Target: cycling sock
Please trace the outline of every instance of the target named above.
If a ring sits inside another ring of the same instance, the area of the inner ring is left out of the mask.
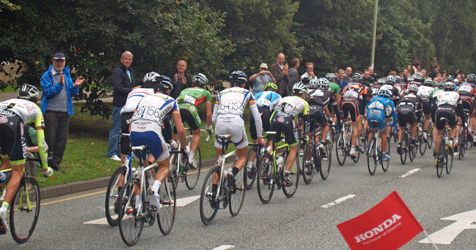
[[[233,172],[233,176],[236,176],[239,172],[241,170],[237,169],[239,168],[233,167],[232,174]]]
[[[285,170],[284,169],[284,174],[289,174],[290,172],[291,171]]]
[[[194,156],[195,152],[191,150],[190,151],[188,157],[189,162],[191,162],[194,158]]]
[[[161,183],[159,180],[154,180],[154,182],[152,186],[153,191],[154,189],[154,194],[157,194],[159,189],[160,189]]]
[[[140,204],[140,195],[135,195],[135,208],[138,209]]]
[[[8,211],[8,209],[10,204],[8,202],[4,201],[2,205],[4,208],[5,206]]]

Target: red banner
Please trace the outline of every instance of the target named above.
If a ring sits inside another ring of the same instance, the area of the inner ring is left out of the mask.
[[[404,245],[424,230],[423,228],[408,208],[396,191],[394,191],[378,204],[363,214],[359,216],[338,225],[337,226],[344,238],[347,242],[351,249],[397,249]]]

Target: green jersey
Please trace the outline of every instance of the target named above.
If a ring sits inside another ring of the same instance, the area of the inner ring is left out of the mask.
[[[341,89],[338,84],[331,82],[330,81],[329,91],[333,93],[334,94],[339,94],[341,90]]]
[[[182,91],[177,99],[178,104],[191,104],[197,107],[201,104],[207,101],[212,101],[212,98],[210,92],[202,88],[188,88]]]
[[[441,91],[443,91],[443,89],[439,89],[437,88],[435,89],[431,92],[429,96],[430,100],[434,97],[436,92]]]

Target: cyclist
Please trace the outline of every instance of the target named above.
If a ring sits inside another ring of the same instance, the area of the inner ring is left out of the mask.
[[[212,100],[210,92],[206,88],[208,81],[207,77],[203,73],[199,73],[193,76],[191,88],[187,88],[182,91],[177,99],[180,111],[180,114],[184,123],[187,122],[187,123],[192,131],[193,136],[190,147],[190,152],[188,156],[188,160],[191,165],[191,168],[197,168],[197,163],[195,159],[195,153],[198,147],[200,140],[201,119],[198,113],[198,107],[204,102],[206,106],[206,129],[209,134],[212,134]]]
[[[355,73],[352,78],[353,82],[350,83],[344,88],[342,96],[341,111],[343,112],[343,116],[344,120],[347,120],[350,112],[350,117],[352,121],[353,134],[352,135],[350,155],[356,157],[357,155],[356,148],[357,142],[357,137],[361,134],[362,130],[362,126],[361,117],[366,103],[365,103],[368,98],[368,89],[361,85],[362,78],[362,74],[358,73]]]
[[[410,84],[408,87],[408,94],[404,95],[397,106],[397,113],[399,129],[398,134],[398,140],[397,153],[401,155],[401,147],[403,130],[407,124],[410,124],[411,138],[411,145],[415,148],[415,139],[417,135],[418,130],[417,126],[419,121],[420,114],[423,110],[421,96],[420,98],[417,94],[419,87],[415,84]]]
[[[431,120],[433,123],[434,125],[436,122],[436,112],[437,108],[436,101],[436,97],[439,91],[443,91],[444,89],[445,82],[441,81],[442,82],[433,81],[433,86],[434,84],[435,88],[430,94],[430,116]],[[437,126],[433,126],[432,137],[433,135],[433,140],[436,141],[436,138],[438,130],[436,127]]]
[[[257,107],[260,114],[263,128],[264,131],[270,131],[270,120],[271,112],[273,109],[282,98],[277,92],[277,85],[272,82],[268,82],[264,87],[264,91],[257,93],[255,97]],[[252,114],[250,114],[250,133],[253,143],[256,143],[257,139],[256,123],[254,118]]]
[[[424,80],[423,84],[424,85],[419,87],[417,94],[421,99],[424,117],[423,136],[424,140],[428,140],[428,131],[430,124],[430,95],[433,90],[434,90],[433,85],[433,81],[429,78],[428,78]]]
[[[186,146],[186,136],[176,101],[168,95],[173,89],[173,84],[169,77],[163,76],[153,75],[153,78],[149,80],[154,82],[154,90],[155,94],[148,95],[141,99],[138,104],[131,119],[130,131],[130,140],[132,146],[147,145],[150,153],[147,159],[146,165],[150,165],[157,161],[158,165],[158,170],[153,183],[148,192],[152,194],[150,201],[155,208],[154,212],[158,213],[160,207],[160,203],[158,191],[162,183],[168,174],[169,170],[169,147],[162,134],[162,129],[161,125],[166,116],[171,114],[177,130],[179,139],[181,143],[181,149],[185,155],[189,152]],[[140,200],[139,193],[136,193],[136,200]]]
[[[471,133],[471,139],[472,137],[474,143],[474,132],[476,128],[476,119],[475,114],[476,106],[475,108],[476,86],[476,75],[472,73],[467,75],[467,81],[462,83],[458,91],[463,103],[463,109],[468,112],[469,112],[469,133]]]
[[[29,124],[34,124],[36,131],[36,135],[39,146],[38,147],[39,154],[43,171],[46,176],[51,176],[53,171],[47,164],[47,147],[44,135],[44,122],[42,113],[38,106],[35,104],[39,97],[39,92],[37,88],[28,84],[24,84],[19,90],[18,95],[18,99],[10,99],[0,103],[0,155],[2,163],[0,166],[0,170],[11,169],[11,177],[6,187],[6,192],[4,201],[0,209],[0,234],[4,234],[8,231],[7,216],[8,209],[22,178],[27,155],[27,150],[25,140],[24,125]],[[5,174],[0,173],[0,179],[4,182],[6,178]]]
[[[159,79],[160,75],[155,72],[149,72],[144,76],[143,81],[144,82],[140,88],[133,89],[128,95],[126,102],[120,112],[121,116],[121,129],[120,146],[121,160],[121,164],[123,164],[125,159],[131,152],[130,144],[130,140],[129,136],[124,136],[125,133],[129,133],[129,126],[128,122],[132,117],[133,113],[136,109],[137,105],[142,98],[151,94],[154,94],[154,85]]]
[[[397,122],[397,115],[395,111],[395,107],[393,102],[389,98],[392,94],[389,89],[380,89],[377,96],[373,98],[371,102],[366,106],[365,111],[366,117],[370,130],[368,138],[368,142],[370,145],[370,141],[376,131],[374,130],[378,129],[380,134],[382,149],[382,160],[389,160],[390,156],[386,154],[387,150],[387,143],[389,132],[387,128],[387,124],[391,124],[389,125],[394,127]],[[376,123],[371,122],[376,120]],[[367,148],[368,151],[369,144]]]
[[[465,118],[463,114],[463,105],[460,97],[458,93],[453,90],[455,90],[455,86],[454,82],[446,82],[445,84],[444,91],[441,91],[436,94],[436,127],[438,131],[438,134],[435,141],[435,165],[438,164],[436,156],[438,154],[438,150],[441,139],[445,125],[443,118],[446,119],[451,129],[450,134],[450,139],[453,140],[453,143],[449,142],[448,145],[452,151],[455,144],[455,139],[457,132],[456,126],[458,120],[457,116],[461,117],[464,124]]]
[[[339,111],[337,107],[337,102],[335,99],[334,94],[329,90],[329,81],[325,78],[319,78],[316,82],[312,81],[309,87],[313,88],[316,90],[311,92],[306,100],[309,105],[309,111],[311,123],[311,127],[310,132],[314,131],[318,125],[321,126],[321,139],[319,143],[318,139],[320,139],[316,137],[316,145],[319,145],[320,150],[324,149],[325,141],[325,137],[327,141],[331,141],[331,135],[330,131],[329,117],[331,114],[330,110],[334,110],[338,118],[340,116]],[[340,128],[340,120],[337,120],[338,125]],[[332,109],[328,108],[332,106]]]
[[[282,98],[278,104],[274,107],[274,111],[271,117],[271,129],[279,134],[284,133],[286,143],[290,146],[289,153],[286,160],[284,174],[284,178],[288,185],[292,185],[290,173],[297,154],[299,141],[299,125],[297,122],[298,117],[302,115],[304,134],[308,134],[310,129],[309,110],[309,104],[304,99],[308,93],[307,87],[301,82],[298,82],[293,85],[293,95]]]
[[[386,84],[381,87],[382,88],[388,89],[392,92],[392,96],[390,98],[394,103],[394,105],[397,105],[400,98],[400,91],[404,89],[403,88],[399,89],[394,86],[395,82],[396,84],[396,80],[395,76],[391,75],[388,75],[386,79]]]
[[[327,73],[325,77],[326,78],[327,78],[330,84],[329,87],[329,92],[330,90],[333,94],[334,93],[337,103],[339,104],[341,100],[341,94],[340,96],[341,89],[337,83],[336,85],[337,77],[334,73]]]
[[[215,126],[215,134],[220,135],[231,134],[231,141],[235,146],[238,158],[233,167],[231,172],[228,172],[226,177],[230,186],[234,189],[235,183],[235,177],[244,166],[246,162],[248,147],[248,141],[242,116],[247,105],[250,105],[250,110],[255,122],[258,143],[265,145],[265,141],[261,138],[262,132],[262,123],[258,109],[254,97],[250,91],[244,88],[247,82],[247,76],[242,70],[232,72],[229,76],[231,87],[220,92],[217,97],[215,105],[213,110],[212,121]],[[218,157],[222,152],[222,142],[217,138],[214,144],[218,163]],[[218,176],[213,177],[212,191],[215,195],[218,187]]]

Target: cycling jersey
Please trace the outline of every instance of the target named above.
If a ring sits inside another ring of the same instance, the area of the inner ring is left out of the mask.
[[[137,106],[135,111],[132,117],[132,121],[144,120],[151,121],[161,124],[165,117],[170,114],[175,112],[179,113],[179,110],[176,101],[171,97],[167,95],[159,93],[149,95],[141,99]]]
[[[314,123],[319,123],[317,124],[323,125],[328,122],[328,114],[325,114],[325,108],[331,104],[337,112],[338,115],[337,102],[334,98],[334,94],[330,91],[326,90],[317,89],[309,95],[307,99],[309,106],[310,110],[312,130],[316,127]]]
[[[400,127],[404,127],[407,123],[412,124],[413,124],[418,121],[418,118],[417,113],[419,113],[423,110],[422,105],[421,97],[418,96],[412,93],[410,93],[406,95],[399,101],[397,109],[398,109],[397,116]]]
[[[463,107],[461,99],[458,93],[451,91],[440,91],[436,93],[435,103],[437,108],[435,115],[436,124],[437,130],[442,130],[444,127],[444,122],[440,119],[443,117],[447,118],[449,126],[455,126],[457,122],[457,116],[461,117],[463,122],[465,122],[465,118],[463,114]]]
[[[231,87],[233,88],[226,89],[220,92],[217,97],[214,111],[218,115],[227,115],[232,114],[241,116],[243,113],[245,108],[248,104],[252,105],[255,104],[255,98],[249,90],[243,88],[237,87]]]
[[[211,95],[210,92],[205,89],[196,87],[197,88],[188,88],[182,91],[177,99],[177,101],[180,107],[180,104],[191,104],[197,107],[201,104],[207,101],[212,101]]]
[[[25,163],[26,153],[26,148],[23,125],[30,124],[34,124],[35,128],[44,127],[44,122],[42,112],[36,104],[27,100],[21,99],[11,99],[6,101],[0,102],[0,128],[1,126],[0,141],[1,155],[6,158],[7,154],[9,157],[12,165],[20,165]],[[47,167],[47,155],[46,151],[47,147],[43,129],[39,129],[37,132],[37,141],[42,143],[39,146],[39,151],[41,162],[43,167]],[[16,118],[17,116],[20,120]]]
[[[278,94],[272,91],[264,91],[256,94],[255,98],[257,107],[259,108],[264,107],[269,108],[267,109],[272,110],[277,103],[279,102],[282,97]]]
[[[303,114],[304,126],[304,133],[307,134],[309,133],[310,123],[308,118],[309,110],[309,104],[303,99],[297,96],[288,96],[281,99],[279,103],[275,106],[274,111],[271,117],[271,129],[275,131],[280,135],[282,132],[285,136],[285,139],[288,144],[293,146],[297,144],[299,139],[298,136],[298,126],[296,121],[299,115]]]
[[[340,86],[337,84],[333,82],[330,82],[329,89],[329,91],[335,94],[339,94],[341,90]]]
[[[289,96],[282,98],[279,102],[274,108],[275,113],[281,116],[291,116],[296,117],[300,114],[305,115],[309,114],[309,104],[303,99],[297,96]]]
[[[380,96],[375,96],[372,100],[366,107],[366,116],[369,123],[369,128],[374,129],[378,128],[379,130],[383,130],[387,125],[386,119],[391,119],[393,120],[390,126],[394,126],[397,121],[397,116],[395,111],[395,107],[393,101],[387,98]],[[372,121],[376,121],[378,123],[372,123]]]
[[[134,112],[134,111],[137,106],[137,105],[142,98],[151,94],[154,94],[154,90],[151,88],[138,88],[133,90],[128,94],[126,102],[120,112],[121,115],[125,113]]]
[[[459,94],[453,91],[440,91],[442,92],[438,92],[436,96],[436,105],[439,107],[443,105],[448,105],[452,106],[456,108],[458,104],[461,104],[461,102]]]
[[[420,86],[417,92],[417,95],[421,97],[422,98],[429,98],[431,93],[432,93],[434,89],[433,87],[425,86]]]

